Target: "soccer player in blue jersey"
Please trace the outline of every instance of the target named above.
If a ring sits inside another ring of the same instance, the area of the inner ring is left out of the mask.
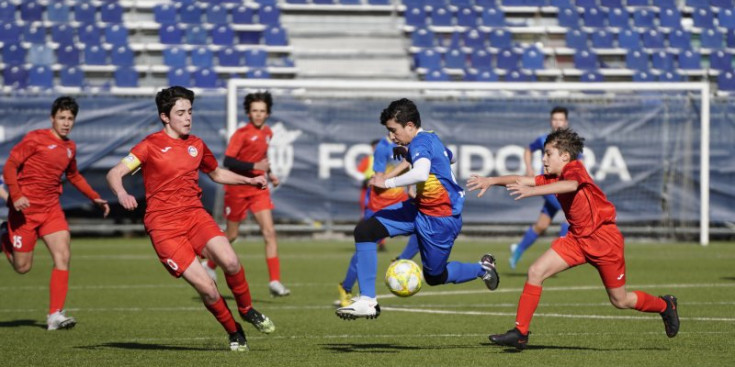
[[[380,210],[373,216],[358,223],[354,231],[357,263],[357,278],[361,293],[350,305],[336,309],[336,315],[343,319],[374,318],[380,315],[380,308],[377,302],[375,285],[377,269],[377,241],[384,237],[411,234],[416,234],[426,283],[431,286],[449,283],[462,283],[481,277],[490,291],[497,288],[499,280],[495,267],[494,257],[490,254],[484,255],[478,263],[448,262],[449,255],[462,225],[461,213],[464,201],[464,191],[457,183],[450,168],[451,161],[450,154],[435,133],[422,130],[419,111],[413,102],[405,98],[393,102],[381,113],[380,122],[388,129],[390,139],[397,144],[408,148],[405,160],[394,172],[396,176],[390,174],[372,178],[370,184],[375,188],[392,188],[417,184],[417,193],[414,201],[404,201],[395,208]],[[402,166],[407,168],[410,164],[410,170],[399,175]]]
[[[510,256],[509,261],[511,269],[515,269],[519,260],[524,252],[533,245],[536,239],[544,233],[550,225],[555,215],[561,210],[561,206],[555,195],[543,195],[544,203],[538,218],[536,222],[528,228],[520,242],[510,245]],[[524,160],[526,167],[526,176],[531,177],[536,177],[532,163],[532,156],[535,151],[543,151],[548,132],[537,137],[524,151]],[[550,126],[552,132],[561,129],[568,127],[568,110],[564,107],[557,106],[552,109],[550,113]],[[560,237],[564,237],[568,230],[569,224],[565,221],[561,223]],[[542,166],[540,174],[544,174]]]

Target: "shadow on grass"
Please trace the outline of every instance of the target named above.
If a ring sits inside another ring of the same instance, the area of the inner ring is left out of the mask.
[[[174,351],[213,351],[209,348],[194,347],[165,345],[152,343],[151,344],[134,342],[111,342],[94,345],[80,346],[75,348],[93,350],[104,348],[124,349],[131,350],[155,350],[159,351],[163,350]]]
[[[562,350],[573,351],[577,350],[582,351],[610,352],[631,351],[642,351],[646,350],[655,351],[663,351],[670,350],[667,348],[658,347],[650,348],[652,347],[638,348],[607,348],[585,347],[566,346],[546,345],[527,345],[524,350]],[[488,346],[494,348],[502,348],[504,353],[519,353],[523,351],[512,347],[501,346],[491,343],[480,343],[484,346]]]
[[[320,344],[321,348],[337,353],[398,353],[402,351],[434,350],[439,349],[474,349],[480,346],[456,345],[428,346],[424,347],[420,346],[412,346],[382,343],[341,343],[339,344]]]
[[[724,280],[731,281],[735,281],[735,276],[731,277],[722,277],[719,279]]]
[[[267,304],[276,303],[270,298],[266,299],[252,298],[252,302],[257,303],[262,303]],[[235,300],[234,296],[227,294],[229,295],[221,295],[223,296],[221,297],[227,301],[229,305],[234,305],[236,301]],[[200,297],[196,296],[192,297],[193,302],[201,304],[202,301]]]
[[[35,327],[45,329],[47,328],[47,324],[39,323],[35,320],[25,319],[20,320],[0,321],[0,328],[23,327]]]

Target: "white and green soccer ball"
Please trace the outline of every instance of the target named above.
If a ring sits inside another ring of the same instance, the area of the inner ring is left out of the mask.
[[[385,283],[392,294],[401,297],[409,297],[419,292],[422,286],[422,268],[413,261],[404,259],[395,261],[388,267],[385,277]]]

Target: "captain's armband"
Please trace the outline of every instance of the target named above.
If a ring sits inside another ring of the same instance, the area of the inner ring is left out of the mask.
[[[127,156],[122,159],[122,163],[132,171],[134,171],[138,168],[140,167],[141,163],[139,159],[134,155],[130,152]]]

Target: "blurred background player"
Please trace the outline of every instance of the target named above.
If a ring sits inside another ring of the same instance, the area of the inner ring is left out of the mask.
[[[70,329],[76,325],[75,318],[66,316],[64,306],[68,290],[70,262],[70,232],[59,198],[62,191],[62,175],[66,175],[67,180],[96,205],[102,208],[104,218],[108,215],[110,210],[109,205],[91,187],[78,170],[76,159],[76,143],[68,138],[79,110],[77,102],[72,97],[59,97],[52,104],[50,117],[51,121],[51,129],[43,129],[31,131],[16,145],[12,149],[3,170],[4,179],[8,187],[9,197],[5,196],[9,207],[7,230],[2,233],[2,249],[16,272],[23,275],[31,270],[33,259],[33,252],[39,237],[44,241],[51,255],[53,263],[49,287],[49,309],[47,319],[47,330]]]
[[[229,334],[230,348],[234,351],[246,351],[248,347],[244,332],[239,324],[235,322],[231,312],[220,293],[214,281],[200,264],[196,256],[205,252],[207,257],[223,268],[227,284],[233,294],[241,317],[264,333],[271,333],[276,329],[271,320],[254,309],[244,270],[231,245],[215,221],[204,209],[200,199],[202,191],[198,184],[198,170],[208,174],[213,181],[223,184],[240,184],[263,188],[267,184],[264,176],[245,177],[219,167],[216,158],[201,139],[191,134],[194,93],[182,87],[171,87],[160,91],[156,96],[156,103],[163,129],[148,136],[132,148],[128,155],[107,173],[108,184],[117,197],[120,204],[127,210],[134,210],[138,205],[135,197],[127,193],[123,186],[122,178],[138,169],[142,169],[146,195],[146,212],[144,218],[144,225],[161,263],[175,277],[183,277],[199,294],[206,307],[215,317]]]
[[[488,188],[494,185],[505,186],[516,200],[528,197],[555,194],[559,200],[570,224],[569,233],[566,237],[557,238],[549,249],[529,267],[527,278],[518,304],[515,327],[504,334],[491,335],[490,340],[495,344],[523,349],[527,346],[530,322],[540,300],[543,282],[550,277],[577,265],[589,263],[596,268],[605,287],[611,304],[618,309],[633,309],[643,312],[659,312],[663,320],[667,337],[674,337],[679,331],[679,321],[676,297],[669,295],[657,297],[641,291],[626,292],[624,239],[616,224],[616,209],[590,177],[581,161],[577,159],[583,150],[584,139],[569,129],[560,129],[551,133],[545,142],[543,162],[546,173],[533,178],[515,175],[483,178],[473,175],[468,182],[469,191],[480,190],[478,197],[482,196]]]
[[[510,256],[509,261],[511,269],[515,269],[519,260],[525,251],[532,246],[538,237],[544,234],[547,229],[550,225],[554,217],[561,209],[561,207],[555,195],[543,195],[544,203],[537,221],[529,227],[520,242],[510,245]],[[540,150],[543,154],[544,144],[548,134],[542,134],[531,143],[524,151],[524,160],[526,168],[526,176],[531,177],[536,177],[532,161],[533,153]],[[550,111],[550,124],[551,132],[568,127],[568,108],[556,106]],[[560,231],[560,237],[564,237],[568,230],[569,225],[566,221],[562,221]],[[541,167],[541,174],[543,174],[543,167]]]
[[[419,111],[413,102],[405,98],[393,102],[381,112],[380,121],[387,128],[391,140],[399,145],[409,147],[405,159],[393,172],[397,177],[387,174],[373,177],[369,184],[374,188],[389,189],[417,184],[417,192],[415,200],[401,202],[393,209],[382,209],[369,218],[358,223],[354,231],[357,273],[360,295],[350,305],[336,309],[337,316],[343,319],[372,318],[379,316],[380,310],[376,297],[375,283],[377,274],[377,240],[398,235],[416,234],[422,261],[424,278],[430,286],[451,283],[462,283],[481,277],[490,290],[496,289],[499,281],[492,254],[485,254],[478,263],[447,262],[456,238],[461,229],[462,223],[461,213],[464,201],[464,191],[456,182],[450,167],[452,158],[436,134],[422,130]],[[399,175],[407,166],[412,166],[410,170]]]
[[[249,177],[256,177],[266,174],[274,188],[280,184],[279,178],[270,171],[267,159],[268,147],[273,134],[269,126],[265,124],[270,115],[273,103],[269,92],[263,93],[249,93],[244,99],[243,107],[249,119],[247,124],[235,131],[230,140],[226,150],[223,165],[234,172]],[[247,218],[247,211],[251,211],[260,228],[265,244],[265,255],[269,276],[269,293],[275,297],[288,296],[291,292],[281,282],[280,263],[278,255],[276,233],[271,210],[274,208],[270,191],[267,187],[263,189],[253,186],[225,185],[224,207],[226,222],[226,233],[228,240],[232,243],[237,239],[241,222]],[[211,276],[216,278],[216,263],[211,261],[203,261],[202,264],[208,269]]]
[[[378,211],[384,209],[394,209],[400,207],[402,202],[408,200],[409,196],[402,187],[387,188],[372,187],[366,184],[366,194],[367,198],[362,220],[369,219]],[[370,160],[371,166],[365,167],[365,172],[372,172],[367,179],[378,178],[384,179],[386,174],[390,174],[401,162],[403,158],[394,155],[395,144],[386,136],[372,143],[374,150]],[[351,258],[344,280],[338,285],[339,301],[334,303],[343,308],[351,303],[352,289],[357,279],[357,257],[355,253]],[[416,236],[412,234],[399,258],[412,259],[418,252],[418,245]],[[381,243],[386,242],[384,237],[377,242],[379,251]]]

